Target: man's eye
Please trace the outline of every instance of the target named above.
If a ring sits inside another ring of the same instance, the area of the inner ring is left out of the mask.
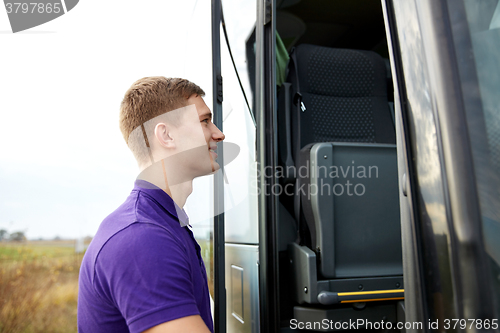
[[[205,119],[201,122],[205,122],[208,123],[209,121],[209,119]]]

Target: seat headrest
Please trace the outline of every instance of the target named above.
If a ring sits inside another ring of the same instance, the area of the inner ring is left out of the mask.
[[[386,68],[384,59],[374,52],[357,50],[343,49],[337,49],[306,44],[302,44],[296,47],[296,58],[298,65],[299,76],[302,92],[329,96],[342,97],[386,96]]]

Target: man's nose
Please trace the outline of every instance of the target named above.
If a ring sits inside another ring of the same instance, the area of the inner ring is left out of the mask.
[[[223,141],[225,139],[225,135],[215,126],[214,126],[216,130],[212,133],[212,137],[214,141]]]

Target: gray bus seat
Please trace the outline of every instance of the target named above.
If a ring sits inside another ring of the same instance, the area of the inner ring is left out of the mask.
[[[402,263],[395,135],[395,131],[387,94],[387,73],[385,61],[375,52],[327,48],[301,44],[292,53],[289,67],[288,84],[282,87],[278,109],[279,163],[286,168],[291,164],[298,170],[304,167],[312,172],[303,177],[298,173],[288,177],[285,182],[295,183],[294,213],[299,226],[300,239],[290,244],[288,248],[295,280],[294,285],[297,303],[330,305],[341,303],[402,299],[403,295]],[[314,173],[317,165],[328,169],[327,175]],[[321,193],[320,184],[325,186],[330,185],[330,193]],[[369,177],[369,166],[379,175]],[[337,169],[337,176],[331,175],[332,167]],[[358,166],[366,168],[364,179],[361,170]],[[351,185],[349,195],[346,186],[348,180]],[[338,196],[342,184],[344,192]],[[354,193],[356,183],[358,195]]]
[[[351,143],[317,143],[308,145],[301,150],[299,161],[308,163],[310,172],[306,177],[301,177],[299,182],[303,215],[311,234],[311,248],[295,243],[288,245],[294,271],[296,300],[301,303],[330,305],[340,303],[356,302],[375,300],[398,300],[403,298],[402,262],[397,174],[397,163],[396,146],[387,144]]]
[[[307,177],[301,178],[302,208],[311,233],[312,248],[321,255],[319,273],[325,278],[345,278],[402,275],[401,259],[401,242],[397,172],[397,163],[396,146],[387,144],[347,143],[318,143],[308,145],[301,150],[301,159],[308,161],[310,173]]]

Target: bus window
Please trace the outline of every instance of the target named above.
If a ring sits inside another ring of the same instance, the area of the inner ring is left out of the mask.
[[[225,224],[225,241],[231,243],[258,244],[257,212],[256,155],[255,151],[256,129],[251,108],[252,91],[246,55],[246,42],[254,29],[255,23],[255,14],[252,18],[230,15],[224,15],[224,33],[227,39],[221,36],[221,61],[223,81],[223,106],[224,132],[226,136],[226,141],[237,145],[239,152],[237,158],[225,166]],[[256,12],[255,3],[246,1],[223,1],[223,13],[234,13],[235,9],[245,8],[245,12]]]
[[[449,2],[454,44],[457,55],[465,108],[470,140],[473,156],[474,167],[481,212],[484,246],[489,262],[496,304],[497,318],[500,314],[500,192],[500,95],[498,91],[500,84],[500,69],[498,65],[500,50],[500,4],[499,0],[487,1],[462,0],[464,1]]]
[[[257,332],[259,328],[259,284],[258,275],[259,243],[256,148],[256,125],[253,112],[255,93],[255,55],[254,51],[256,15],[256,1],[231,0],[222,2],[223,12],[223,24],[221,28],[221,63],[223,82],[223,128],[228,146],[224,148],[224,158],[225,162],[224,173],[225,252],[226,308],[227,332]],[[238,156],[229,162],[227,160],[235,148],[238,152]]]
[[[234,60],[235,69],[238,73],[242,89],[251,109],[254,109],[253,104],[255,92],[255,49],[254,51],[255,37],[256,7],[256,1],[246,1],[240,0],[236,1],[222,1],[224,15],[225,26],[224,33],[227,37],[228,45],[231,50],[232,56]],[[221,62],[224,64],[231,64],[231,59],[227,59],[227,62]],[[234,15],[234,13],[245,13],[245,15]],[[221,40],[224,38],[221,35]],[[238,87],[239,83],[236,82]]]

